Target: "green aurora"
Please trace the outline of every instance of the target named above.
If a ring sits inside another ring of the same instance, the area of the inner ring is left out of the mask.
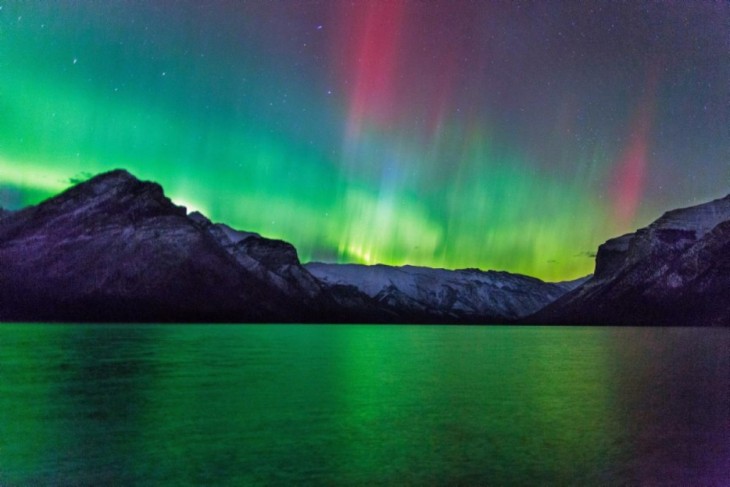
[[[725,37],[708,26],[703,50],[687,48],[670,61],[650,62],[664,57],[657,47],[639,58],[580,64],[592,56],[599,58],[614,34],[599,31],[589,42],[563,41],[582,48],[576,60],[559,61],[568,44],[549,47],[538,60],[530,34],[519,43],[507,41],[549,18],[546,36],[557,36],[557,10],[537,8],[529,14],[497,1],[486,14],[469,2],[427,7],[410,0],[364,1],[348,8],[337,2],[183,2],[175,3],[67,1],[0,2],[0,207],[13,209],[38,202],[90,175],[122,166],[140,178],[158,181],[175,202],[235,227],[293,243],[304,262],[312,260],[508,270],[551,280],[575,278],[593,271],[592,251],[606,239],[649,222],[666,209],[726,192],[730,136],[717,126],[727,119],[728,88],[711,83],[730,71],[727,53],[708,68],[702,62]],[[688,129],[674,122],[681,103],[702,104]],[[699,30],[690,27],[667,42],[667,49],[692,45]],[[629,27],[633,35],[642,22],[661,34],[669,28],[651,17]],[[633,40],[626,39],[619,48],[630,52]],[[629,65],[633,71],[615,71],[618,65]],[[661,22],[672,23],[671,8]]]

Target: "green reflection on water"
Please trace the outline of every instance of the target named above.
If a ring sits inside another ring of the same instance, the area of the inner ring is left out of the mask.
[[[0,485],[131,484],[163,485],[322,484],[443,484],[562,485],[609,484],[641,480],[631,463],[636,441],[630,437],[635,418],[624,409],[637,407],[635,376],[645,385],[665,354],[655,355],[652,367],[635,357],[642,345],[634,333],[612,329],[406,326],[144,326],[7,325],[0,327]],[[663,336],[654,334],[648,343],[660,343]],[[714,349],[701,347],[702,355],[712,355]],[[715,387],[711,373],[706,387]],[[650,424],[642,433],[651,438]],[[652,419],[662,429],[662,417]],[[646,451],[657,446],[649,441]]]

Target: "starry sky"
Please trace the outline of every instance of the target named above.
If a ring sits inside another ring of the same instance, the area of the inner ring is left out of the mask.
[[[280,0],[30,0],[0,1],[0,206],[13,209],[37,202],[93,174],[118,167],[162,184],[174,201],[234,227],[293,242],[303,261],[379,263],[508,270],[555,281],[592,273],[595,248],[606,239],[647,224],[667,210],[719,197],[730,192],[730,1],[658,1]]]

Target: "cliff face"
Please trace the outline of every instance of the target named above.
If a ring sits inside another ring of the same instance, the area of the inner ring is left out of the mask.
[[[598,248],[595,275],[583,285],[550,305],[528,320],[543,323],[709,326],[718,325],[730,325],[730,306],[727,301],[730,296],[730,196],[690,208],[670,211],[647,227],[630,234],[610,240]]]
[[[114,171],[96,177],[38,205],[4,216],[0,224],[0,320],[146,321],[283,321],[311,318],[321,291],[311,277],[298,280],[291,277],[298,274],[308,275],[300,265],[292,246],[251,234],[237,242],[234,238],[222,245],[222,229],[201,218],[188,217],[184,208],[173,205],[157,184],[139,181],[125,171]],[[264,258],[259,259],[262,246],[267,249]]]

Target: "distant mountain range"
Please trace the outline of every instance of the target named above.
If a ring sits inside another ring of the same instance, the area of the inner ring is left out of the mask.
[[[474,269],[450,270],[410,266],[396,267],[381,265],[334,264],[310,263],[304,267],[328,289],[337,286],[349,286],[355,288],[388,309],[396,310],[400,316],[411,322],[501,323],[514,321],[542,308],[574,288],[584,280],[561,283],[546,283],[536,278],[504,272],[482,271]]]
[[[723,300],[730,296],[730,199],[726,198],[688,209],[670,212],[645,229],[607,242],[599,248],[595,276],[567,283],[547,283],[531,277],[495,271],[430,269],[425,267],[310,263],[302,266],[293,245],[213,222],[170,201],[158,184],[140,181],[122,169],[94,177],[40,204],[14,212],[0,210],[0,321],[169,322],[481,323],[630,324],[647,325],[727,325],[730,321],[730,306]]]

